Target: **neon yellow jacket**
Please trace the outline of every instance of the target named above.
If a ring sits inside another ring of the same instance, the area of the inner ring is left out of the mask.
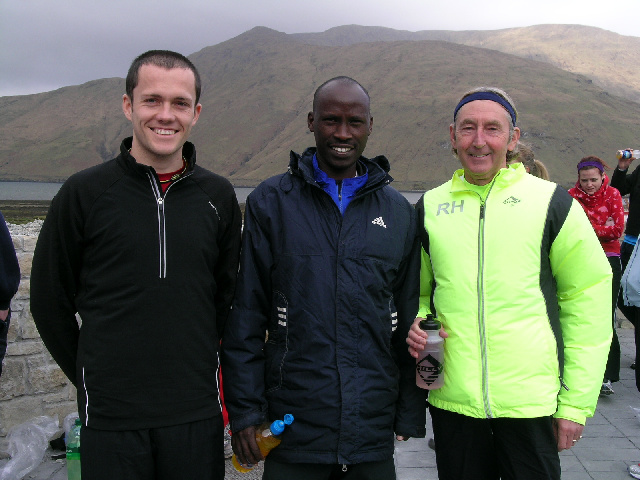
[[[529,418],[551,415],[583,424],[595,409],[611,340],[611,269],[601,246],[581,206],[557,185],[531,176],[519,163],[498,172],[483,200],[461,177],[463,170],[457,170],[451,181],[425,193],[418,205],[423,247],[421,277],[420,317],[432,312],[432,305],[449,336],[445,341],[445,378],[443,388],[429,392],[429,403],[439,408],[477,418]]]

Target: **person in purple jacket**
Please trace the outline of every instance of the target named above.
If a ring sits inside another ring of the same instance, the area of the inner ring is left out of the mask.
[[[20,270],[19,265],[11,236],[2,213],[0,213],[0,376],[2,373],[2,364],[7,348],[7,337],[10,321],[10,303],[18,288],[20,280]]]

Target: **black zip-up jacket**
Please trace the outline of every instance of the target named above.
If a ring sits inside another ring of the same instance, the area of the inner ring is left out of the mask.
[[[425,393],[415,385],[415,361],[407,352],[406,337],[417,311],[419,288],[419,245],[415,210],[403,196],[390,186],[389,163],[385,157],[359,160],[368,170],[368,180],[341,215],[332,198],[314,181],[312,160],[315,149],[307,149],[301,157],[292,152],[288,173],[266,180],[249,195],[246,204],[241,265],[233,307],[223,340],[223,362],[225,398],[233,432],[292,413],[296,421],[282,434],[282,443],[269,454],[276,460],[287,462],[351,464],[389,459],[393,454],[395,433],[415,437],[425,436]]]
[[[195,148],[188,141],[182,149],[187,162],[187,172],[163,193],[154,169],[136,162],[128,152],[132,142],[130,137],[122,143],[120,156],[110,161],[75,174],[67,180],[53,200],[36,245],[31,276],[31,312],[42,339],[56,361],[78,390],[78,409],[84,425],[103,430],[129,430],[181,424],[213,417],[221,412],[218,390],[219,339],[230,308],[237,272],[240,242],[241,215],[233,188],[227,180],[195,165]],[[82,328],[78,328],[76,312],[81,316]]]
[[[629,211],[625,231],[626,234],[637,237],[640,233],[640,164],[631,174],[627,175],[627,170],[615,169],[609,185],[619,190],[622,196],[629,194]]]

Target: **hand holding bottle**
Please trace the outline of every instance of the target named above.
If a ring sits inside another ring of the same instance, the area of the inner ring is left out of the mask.
[[[234,452],[232,458],[232,462],[234,466],[239,472],[244,473],[249,472],[259,461],[263,460],[273,448],[280,444],[281,440],[281,434],[284,432],[285,426],[292,424],[294,419],[292,414],[286,414],[283,420],[277,420],[271,423],[267,422],[258,427],[254,426],[250,426],[236,434],[232,435],[232,445]]]
[[[421,320],[425,318],[417,317],[411,327],[406,342],[409,346],[408,350],[411,356],[417,359],[422,351],[423,351],[427,343],[428,336],[427,332],[421,329],[419,325]],[[441,327],[439,331],[439,337],[446,338],[450,335]]]
[[[260,461],[265,460],[261,453],[256,440],[256,426],[250,426],[238,432],[233,432],[231,439],[233,451],[236,456],[239,463],[243,465],[251,466],[255,465]]]
[[[618,169],[623,170],[627,170],[634,159],[640,158],[640,150],[636,149],[624,149],[617,151],[616,156],[618,160]]]

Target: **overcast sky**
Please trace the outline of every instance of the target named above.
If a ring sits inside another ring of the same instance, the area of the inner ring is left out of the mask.
[[[164,1],[156,0],[0,0],[0,96],[30,94],[107,77],[124,77],[129,65],[135,56],[149,49],[171,49],[187,55],[236,36],[256,26],[265,26],[285,33],[320,32],[335,26],[351,24],[386,27],[410,31],[431,30],[489,30],[543,24],[577,24],[595,26],[621,34],[639,36],[640,0],[593,1],[589,0],[450,1],[434,0],[201,0]]]

